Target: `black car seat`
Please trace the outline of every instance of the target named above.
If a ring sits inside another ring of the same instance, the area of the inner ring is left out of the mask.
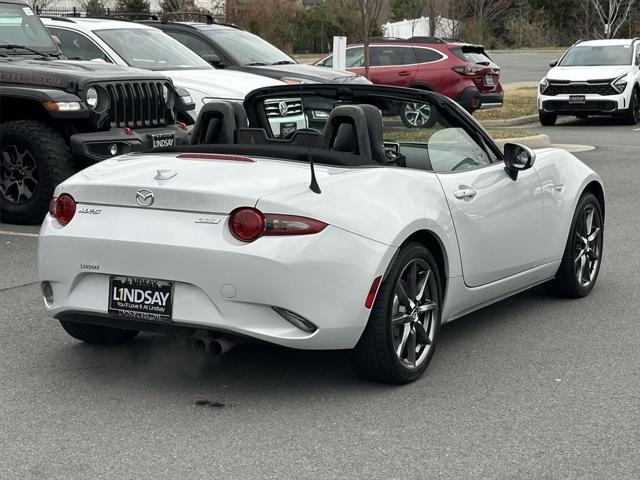
[[[248,122],[246,113],[241,105],[237,102],[215,101],[204,105],[200,111],[192,132],[191,137],[190,144],[194,145],[201,144],[233,144],[238,143],[238,130],[247,126]]]
[[[318,148],[340,152],[356,154],[370,159],[375,163],[383,164],[388,162],[384,152],[382,117],[380,110],[370,105],[339,105],[332,110],[326,123],[324,131],[319,141]]]

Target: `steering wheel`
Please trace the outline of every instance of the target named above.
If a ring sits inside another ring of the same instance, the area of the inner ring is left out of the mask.
[[[452,171],[454,171],[465,165],[468,165],[472,167],[476,166],[478,163],[470,157],[466,157],[455,165],[452,169]]]

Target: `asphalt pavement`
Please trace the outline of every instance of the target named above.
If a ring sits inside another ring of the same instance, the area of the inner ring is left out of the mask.
[[[490,52],[489,54],[493,61],[501,67],[501,71],[500,80],[502,84],[526,82],[538,82],[544,77],[550,68],[549,63],[560,58],[561,53],[557,51],[537,51],[516,50],[512,51],[502,51]]]
[[[598,284],[590,297],[573,301],[551,298],[539,287],[444,326],[437,352],[425,376],[411,385],[396,387],[368,383],[357,377],[348,352],[305,352],[254,345],[241,345],[222,358],[202,361],[192,356],[188,343],[177,338],[142,333],[133,343],[114,347],[88,346],[68,337],[55,321],[46,317],[37,285],[36,262],[37,227],[0,226],[0,478],[5,479],[345,478],[524,479],[640,479],[640,297],[639,266],[640,130],[593,120],[542,129],[557,143],[590,143],[597,150],[576,154],[603,176],[607,190],[605,254]]]

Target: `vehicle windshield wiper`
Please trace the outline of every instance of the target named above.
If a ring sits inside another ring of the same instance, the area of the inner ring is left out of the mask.
[[[57,54],[41,52],[35,49],[28,47],[24,45],[16,44],[0,44],[0,48],[16,50],[21,49],[26,50],[37,55],[45,57],[51,56],[54,57],[59,57],[60,55],[59,53]]]
[[[296,62],[289,60],[284,60],[276,62],[270,64],[273,65],[282,65],[291,64],[295,64]]]
[[[268,64],[259,62],[255,62],[253,63],[247,63],[243,66],[265,66]]]

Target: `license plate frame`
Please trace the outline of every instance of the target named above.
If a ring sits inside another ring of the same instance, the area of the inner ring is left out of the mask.
[[[298,128],[298,126],[296,122],[285,122],[280,125],[280,136],[281,138],[285,138],[295,132]]]
[[[585,104],[586,100],[585,95],[570,95],[569,98],[569,104]]]
[[[115,316],[133,319],[149,320],[168,323],[172,321],[175,282],[145,278],[116,275],[111,275],[109,279],[108,300],[108,314]]]
[[[152,148],[154,150],[163,148],[174,147],[176,146],[176,138],[174,133],[164,133],[160,134],[151,134],[151,138]]]

